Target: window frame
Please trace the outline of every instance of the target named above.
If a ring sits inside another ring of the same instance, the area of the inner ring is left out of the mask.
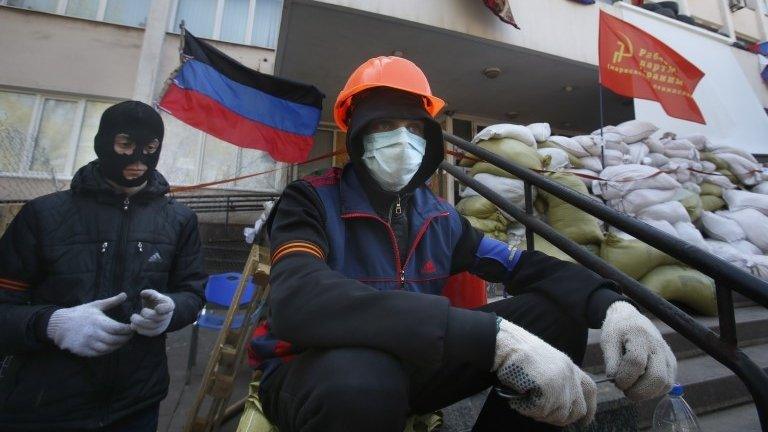
[[[120,101],[104,98],[88,97],[82,96],[62,95],[53,93],[39,92],[0,87],[0,92],[5,93],[25,94],[35,97],[35,103],[26,132],[26,137],[19,169],[14,172],[0,171],[0,178],[48,178],[52,176],[50,172],[30,170],[33,156],[43,118],[43,113],[46,100],[57,100],[77,103],[74,115],[74,121],[66,146],[67,158],[62,172],[54,172],[54,178],[64,180],[71,180],[73,176],[74,165],[77,155],[77,149],[84,119],[85,110],[87,102],[97,102],[114,104]]]
[[[257,0],[249,0],[248,13],[244,38],[242,41],[230,41],[221,39],[221,29],[224,16],[225,2],[229,0],[214,0],[217,2],[216,6],[212,34],[208,39],[218,41],[225,43],[230,43],[271,50],[277,50],[277,36],[275,39],[275,46],[271,47],[262,45],[258,45],[252,42],[253,33],[256,16],[256,4]],[[178,12],[179,0],[172,0],[166,32],[174,34],[181,34],[175,25]],[[276,27],[276,35],[279,35],[282,18]],[[279,0],[281,4],[281,9],[284,5],[284,0]],[[280,16],[282,17],[282,10]]]
[[[146,27],[135,26],[128,24],[121,23],[110,21],[106,21],[105,18],[108,0],[97,0],[99,4],[95,18],[85,18],[67,14],[66,11],[70,0],[57,0],[57,6],[54,12],[39,11],[32,9],[19,8],[19,9],[30,10],[41,13],[51,13],[64,16],[75,19],[82,19],[92,21],[97,21],[116,25],[120,25],[133,28],[144,28]],[[16,7],[7,5],[8,1],[9,0],[0,0],[0,6]],[[149,16],[149,8],[147,11],[147,20]],[[151,1],[149,4],[151,9]]]

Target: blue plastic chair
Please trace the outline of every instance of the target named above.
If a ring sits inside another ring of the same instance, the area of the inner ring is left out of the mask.
[[[197,319],[192,326],[187,371],[185,382],[189,385],[192,367],[196,364],[196,359],[199,327],[215,330],[221,330],[225,320],[227,311],[231,304],[241,277],[241,273],[229,272],[209,276],[205,289],[206,304],[200,312]],[[237,307],[241,307],[251,302],[254,295],[255,287],[250,276],[248,283]],[[234,315],[231,328],[238,328],[243,325],[244,313]],[[219,309],[208,308],[208,304],[219,306]]]

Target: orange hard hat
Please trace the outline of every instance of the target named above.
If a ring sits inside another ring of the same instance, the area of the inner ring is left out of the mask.
[[[334,108],[334,119],[339,128],[343,131],[348,131],[348,116],[353,97],[365,90],[376,87],[388,87],[421,96],[425,110],[434,118],[446,103],[442,99],[433,96],[427,79],[422,70],[412,62],[401,57],[387,56],[383,56],[370,59],[357,68],[350,76],[343,89],[338,96]]]

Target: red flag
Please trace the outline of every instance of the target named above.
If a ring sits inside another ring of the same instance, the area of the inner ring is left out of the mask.
[[[600,14],[599,53],[600,83],[618,94],[629,97],[658,101],[669,116],[705,124],[705,120],[693,97],[696,86],[704,75],[702,71],[668,46],[644,31],[601,10]]]

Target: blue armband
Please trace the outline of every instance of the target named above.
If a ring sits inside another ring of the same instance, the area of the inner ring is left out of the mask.
[[[521,250],[510,250],[507,244],[498,240],[492,238],[488,236],[484,236],[481,241],[475,254],[476,258],[476,262],[481,259],[490,259],[496,261],[504,267],[508,273],[512,272],[515,268],[522,254]]]

